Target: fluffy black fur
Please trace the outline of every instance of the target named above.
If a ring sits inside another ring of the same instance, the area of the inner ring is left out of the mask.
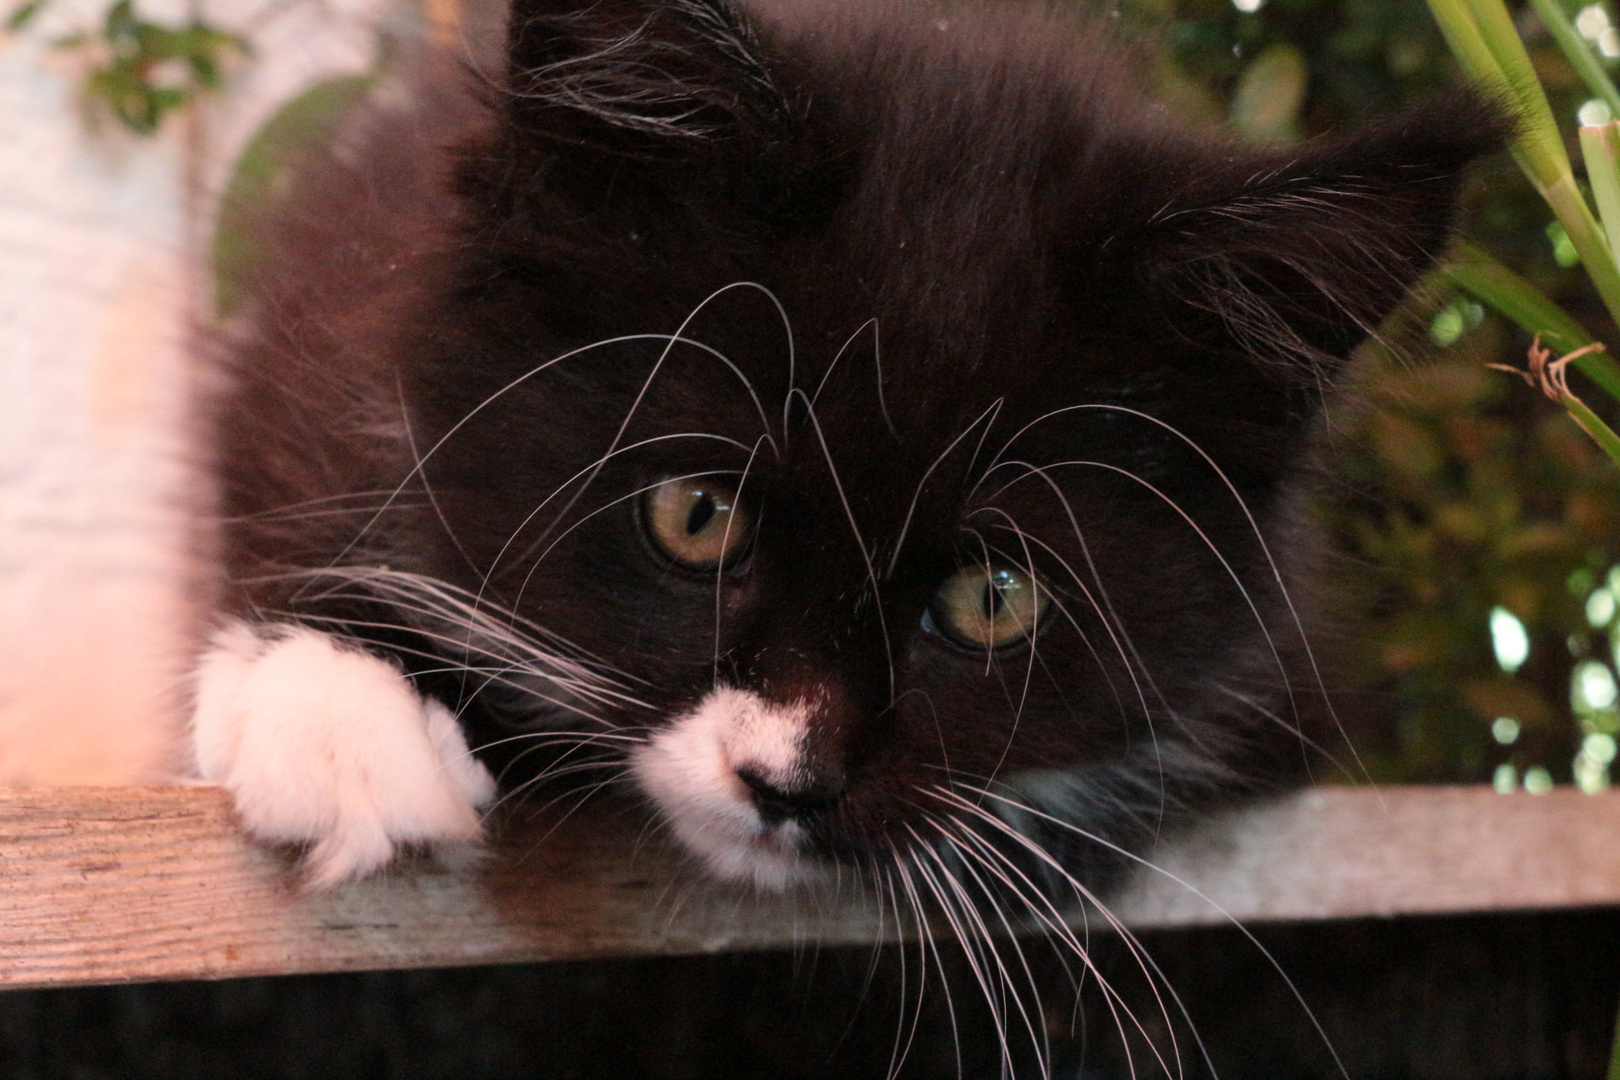
[[[450,699],[511,784],[541,761],[514,732],[652,731],[721,681],[781,701],[819,699],[813,756],[832,796],[808,822],[818,854],[881,866],[927,845],[1016,874],[1101,882],[1111,843],[1138,850],[1170,820],[1299,782],[1314,745],[1343,752],[1306,646],[1303,603],[1288,600],[1311,553],[1295,517],[1301,467],[1322,400],[1348,356],[1446,246],[1461,171],[1505,137],[1495,111],[1460,93],[1366,131],[1286,149],[1259,150],[1176,126],[1134,86],[1127,49],[1083,24],[1034,9],[783,0],[737,8],[716,0],[517,0],[505,72],[481,78],[426,55],[299,169],[288,208],[262,223],[251,301],[219,341],[229,385],[218,404],[226,610],[258,618],[307,620],[399,655],[427,691]],[[668,475],[731,473],[758,523],[745,564],[718,576],[673,568],[648,545],[635,494]],[[986,655],[924,628],[930,598],[958,565],[989,558],[1032,571],[1054,601],[1033,641]],[[599,675],[589,692],[553,676]],[[990,820],[1017,828],[1050,862]]]

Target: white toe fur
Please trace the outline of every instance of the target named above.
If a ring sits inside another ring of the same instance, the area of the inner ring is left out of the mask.
[[[242,825],[252,836],[271,843],[312,844],[307,858],[308,884],[318,889],[367,875],[387,863],[401,843],[437,846],[476,843],[481,834],[478,809],[493,800],[496,785],[486,768],[471,756],[456,718],[438,701],[423,699],[393,664],[319,631],[290,624],[254,628],[237,621],[217,632],[198,669],[192,732],[199,776],[229,789]]]

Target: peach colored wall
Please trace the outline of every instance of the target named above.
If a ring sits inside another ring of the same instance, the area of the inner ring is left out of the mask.
[[[54,0],[45,17],[21,35],[0,35],[0,783],[120,783],[162,778],[173,770],[188,657],[201,613],[186,544],[197,493],[182,416],[191,379],[184,341],[200,280],[197,237],[206,236],[211,203],[243,141],[279,103],[319,76],[364,68],[372,57],[374,0],[215,1],[206,15],[220,26],[250,30],[256,54],[235,68],[222,96],[148,140],[105,125],[88,131],[74,90],[78,62],[44,46],[50,37],[94,22],[101,7],[89,0]],[[144,0],[140,9],[154,19],[179,15],[177,0]]]

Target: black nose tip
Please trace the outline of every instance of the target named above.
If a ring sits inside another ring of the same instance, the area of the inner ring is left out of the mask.
[[[749,789],[757,811],[767,824],[778,824],[788,821],[806,821],[827,812],[837,804],[844,793],[842,780],[829,777],[796,778],[789,784],[774,783],[758,772],[745,767],[737,770],[737,775]]]

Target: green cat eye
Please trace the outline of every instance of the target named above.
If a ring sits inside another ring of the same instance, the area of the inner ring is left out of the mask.
[[[690,569],[705,570],[734,566],[746,552],[752,525],[749,514],[740,506],[735,486],[710,477],[668,479],[648,490],[644,496],[642,517],[649,536],[660,551],[675,563]]]
[[[924,625],[964,645],[977,648],[1000,648],[1031,637],[1048,605],[1048,598],[1033,577],[1024,571],[1003,566],[977,564],[962,567],[942,584],[931,601],[924,618]]]

